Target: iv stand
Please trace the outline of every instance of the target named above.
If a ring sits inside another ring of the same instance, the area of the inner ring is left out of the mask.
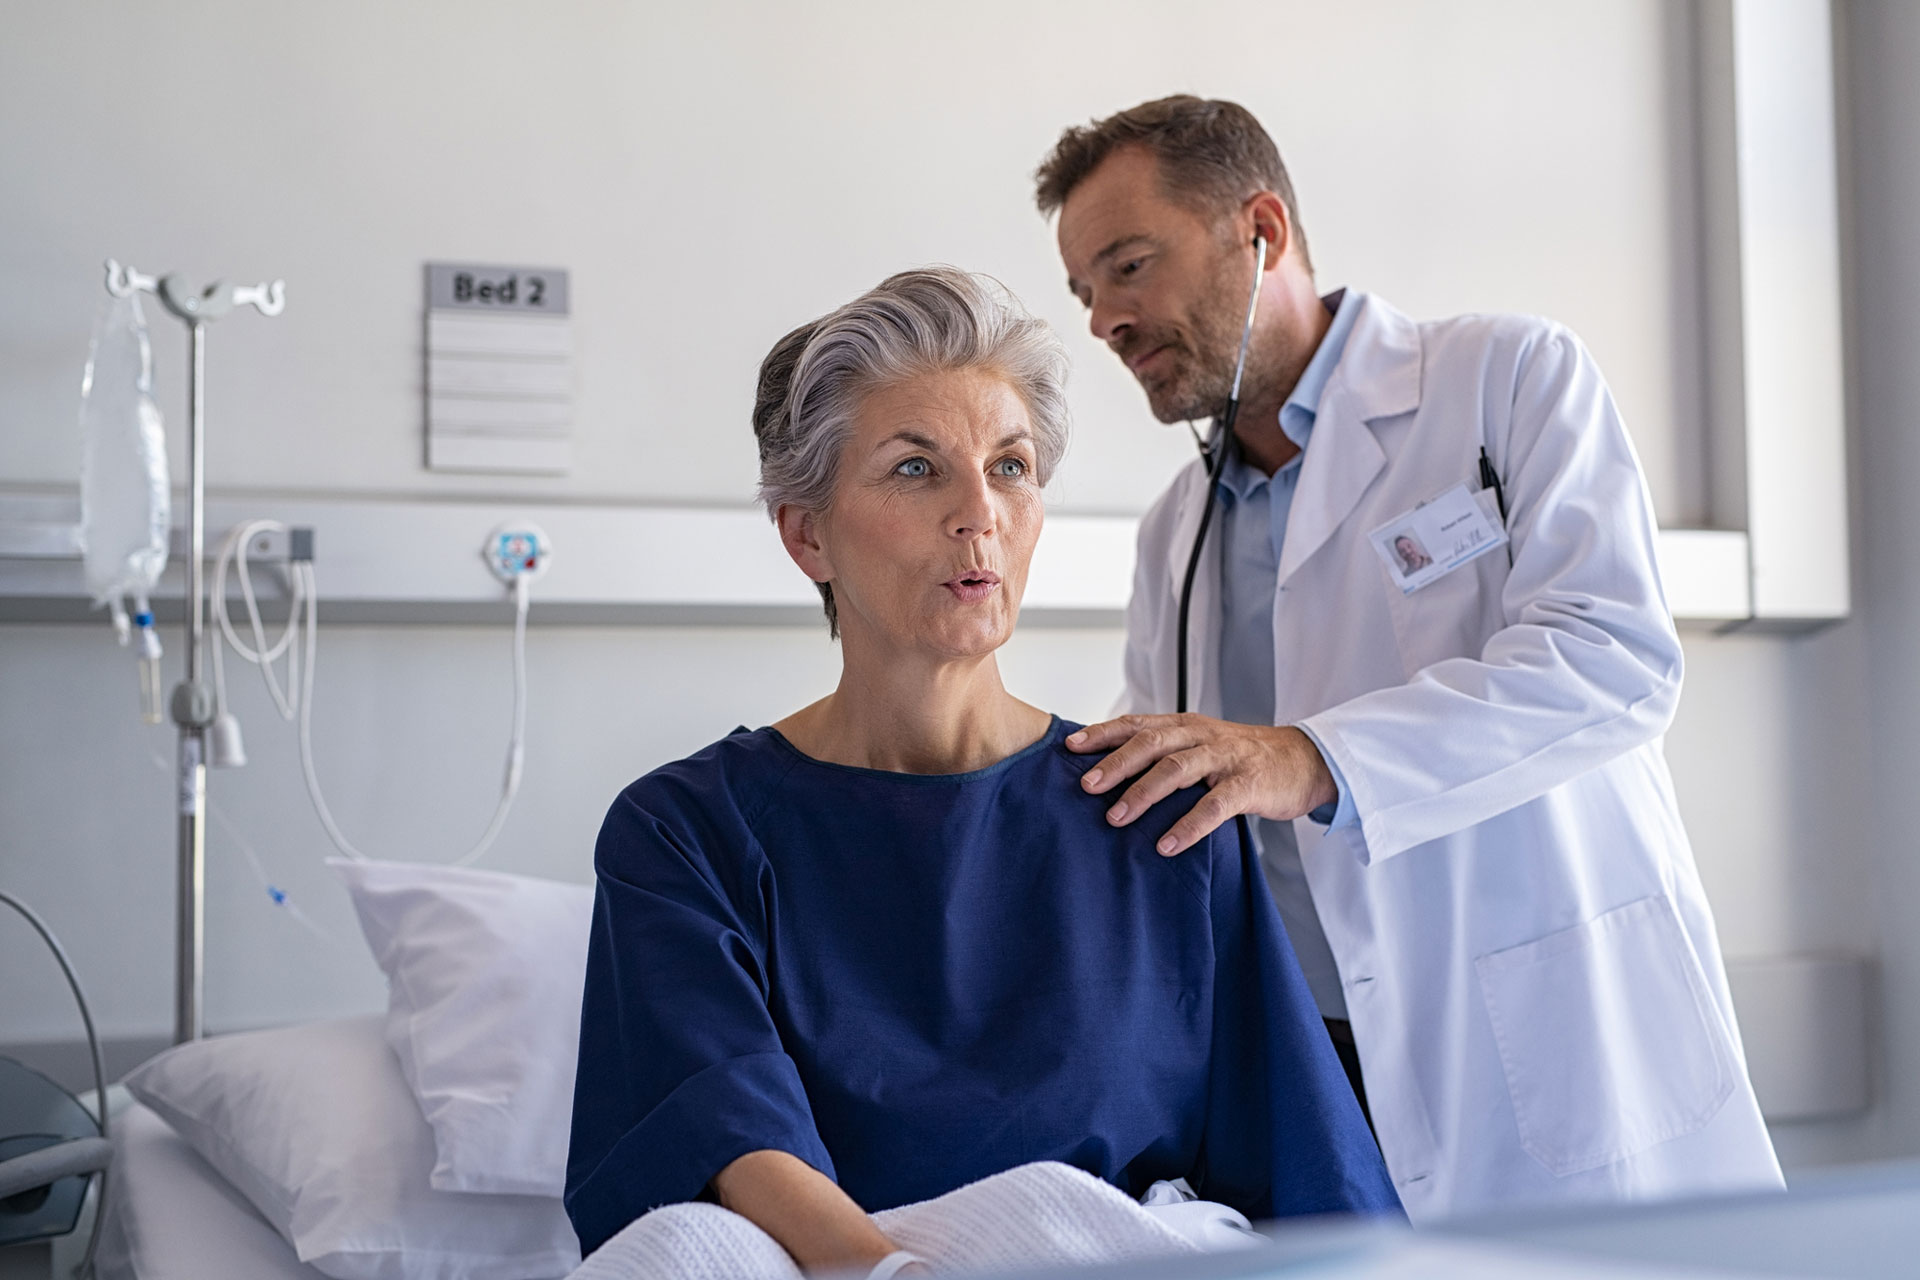
[[[110,259],[105,263],[107,292],[118,298],[142,291],[155,294],[167,310],[187,325],[190,333],[189,393],[190,421],[187,450],[189,547],[187,564],[185,676],[171,694],[170,711],[179,732],[177,762],[178,850],[175,1016],[174,1043],[199,1039],[203,1033],[205,837],[207,730],[214,719],[212,689],[203,681],[205,509],[204,370],[206,325],[247,304],[267,316],[277,316],[284,308],[284,281],[241,287],[217,281],[194,293],[177,274],[151,278]]]

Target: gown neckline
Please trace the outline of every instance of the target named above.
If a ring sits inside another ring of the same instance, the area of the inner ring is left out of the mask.
[[[1011,769],[1023,761],[1048,749],[1064,737],[1065,722],[1057,715],[1050,715],[1049,724],[1041,736],[1026,746],[991,764],[969,772],[938,774],[921,774],[868,768],[821,760],[802,751],[776,728],[768,725],[757,731],[739,730],[756,736],[764,735],[779,748],[805,764],[816,768],[865,778],[913,784],[946,784],[967,783],[987,779]]]

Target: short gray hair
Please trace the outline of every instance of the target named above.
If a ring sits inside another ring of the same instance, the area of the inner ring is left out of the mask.
[[[1070,424],[1065,393],[1068,356],[1047,323],[1031,315],[1007,289],[992,278],[945,265],[900,272],[844,306],[783,336],[761,364],[753,416],[761,468],[759,496],[773,518],[784,505],[820,513],[831,503],[838,477],[840,456],[861,401],[875,389],[931,372],[983,368],[1002,374],[1022,400],[1034,423],[1037,481],[1046,484],[1066,451]],[[819,583],[831,635],[838,636],[837,612],[830,583]]]

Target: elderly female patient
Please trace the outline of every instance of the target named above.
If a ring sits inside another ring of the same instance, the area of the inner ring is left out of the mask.
[[[894,1248],[867,1216],[1034,1160],[1066,1161],[1134,1193],[1175,1177],[1252,1217],[1392,1207],[1398,1202],[1301,977],[1260,873],[1234,825],[1180,859],[1157,856],[1147,828],[1111,829],[1076,780],[1091,762],[1062,748],[1070,726],[1004,691],[994,656],[1011,635],[1043,516],[1041,489],[1065,449],[1064,354],[1051,332],[983,278],[936,268],[905,273],[778,342],[763,364],[754,416],[765,499],[792,560],[818,585],[844,657],[836,691],[768,728],[740,731],[627,787],[609,811],[596,850],[597,883],[565,1204],[588,1253],[652,1207],[709,1195],[763,1227],[806,1268],[871,1266]]]

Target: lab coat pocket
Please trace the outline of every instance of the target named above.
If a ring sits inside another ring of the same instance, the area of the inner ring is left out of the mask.
[[[1484,643],[1482,563],[1476,561],[1460,567],[1412,594],[1403,594],[1396,584],[1387,583],[1388,606],[1405,677],[1409,678],[1437,662],[1451,658],[1477,657]]]
[[[1704,1127],[1733,1092],[1736,1072],[1724,1027],[1670,899],[1658,895],[1631,902],[1577,926],[1477,958],[1475,963],[1525,1150],[1555,1175],[1564,1176],[1610,1164]]]

